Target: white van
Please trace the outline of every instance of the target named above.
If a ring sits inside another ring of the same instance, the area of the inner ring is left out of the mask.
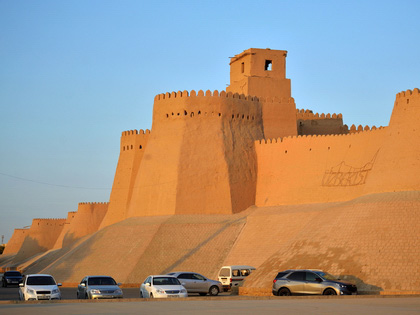
[[[220,269],[219,273],[218,280],[222,283],[224,291],[230,290],[233,287],[240,286],[245,278],[250,275],[252,271],[257,268],[251,266],[245,265],[233,265],[231,266],[224,266]]]

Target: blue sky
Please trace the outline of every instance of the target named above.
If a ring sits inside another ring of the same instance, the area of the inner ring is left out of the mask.
[[[386,126],[389,122],[396,93],[420,86],[419,1],[152,1],[94,1],[90,0],[44,1],[0,0],[0,234],[8,241],[14,229],[30,225],[33,218],[65,218],[68,211],[75,211],[79,202],[108,202],[119,153],[119,139],[123,130],[151,128],[153,99],[158,93],[182,90],[224,90],[229,82],[229,58],[251,47],[287,50],[287,77],[292,80],[292,94],[298,107],[321,113],[342,113],[346,124]]]

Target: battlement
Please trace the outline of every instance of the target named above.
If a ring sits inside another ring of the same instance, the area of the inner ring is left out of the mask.
[[[312,110],[296,109],[296,115],[297,119],[307,120],[312,119],[310,120],[323,119],[342,119],[342,115],[341,113],[337,114],[327,114],[321,113],[323,114],[316,113],[314,114]]]
[[[307,135],[289,136],[281,138],[265,139],[256,140],[254,145],[275,144],[279,144],[291,141],[298,141],[301,139],[326,139],[331,138],[331,139],[339,137],[351,137],[361,133],[374,132],[380,130],[385,129],[385,127],[381,127],[377,128],[374,125],[371,129],[369,126],[362,127],[361,124],[357,129],[353,124],[350,130],[357,130],[347,134],[343,134],[321,135]]]
[[[370,127],[367,125],[363,127],[364,126],[360,125],[357,127],[353,124],[350,128],[349,130],[347,125],[344,125],[348,130],[350,134],[373,130],[384,128],[384,127],[381,126],[379,127],[374,126]]]
[[[48,225],[46,226],[51,226],[64,225],[67,219],[59,218],[36,218],[32,220],[32,223],[31,228],[36,227],[41,225],[43,226]]]
[[[413,90],[408,89],[408,90],[400,92],[401,93],[396,94],[396,99],[398,100],[404,98],[406,99],[411,97],[412,96],[416,96],[416,97],[420,95],[420,90],[418,88],[414,88]]]
[[[142,129],[138,130],[134,129],[134,130],[123,131],[121,136],[123,137],[127,136],[136,135],[148,135],[150,134],[150,130],[148,129],[144,130]]]
[[[79,206],[82,205],[109,205],[109,202],[79,202],[78,204]]]
[[[258,102],[258,97],[252,96],[236,93],[221,91],[220,94],[218,90],[211,91],[207,90],[205,93],[202,89],[197,92],[194,90],[189,91],[184,90],[184,91],[162,93],[155,96],[155,102],[165,100],[177,98],[194,97],[215,97],[226,98],[241,99],[249,101],[253,101]]]

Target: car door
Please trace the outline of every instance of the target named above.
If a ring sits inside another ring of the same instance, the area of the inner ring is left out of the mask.
[[[305,276],[305,272],[301,271],[297,271],[292,273],[287,277],[287,281],[286,286],[290,291],[293,294],[303,294],[304,292]]]
[[[324,285],[323,286],[322,280],[319,276],[312,272],[306,272],[305,275],[305,281],[304,290],[305,294],[322,294]]]
[[[188,293],[192,293],[197,292],[197,290],[194,284],[194,282],[192,278],[193,273],[182,273],[177,277],[178,279],[188,292]]]
[[[87,283],[87,278],[83,278],[79,285],[78,284],[78,289],[77,296],[81,299],[85,297],[85,295],[87,288],[86,289]],[[85,286],[81,285],[84,284]]]
[[[200,292],[202,293],[204,292],[208,292],[209,288],[208,287],[208,282],[206,278],[199,274],[193,274],[192,276],[192,280],[196,289],[195,293],[196,292]]]
[[[150,297],[150,293],[152,290],[152,277],[148,277],[145,281],[144,286],[144,290],[143,295],[145,298],[149,298]]]

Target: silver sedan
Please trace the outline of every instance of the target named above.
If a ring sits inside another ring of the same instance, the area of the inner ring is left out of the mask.
[[[111,277],[107,276],[85,276],[82,280],[78,286],[77,293],[77,299],[102,299],[123,298],[123,291],[118,287],[122,284],[120,283],[117,284],[115,280]]]
[[[202,275],[197,273],[191,272],[172,272],[168,274],[177,278],[187,290],[189,294],[190,293],[198,293],[203,296],[208,294],[214,296],[218,295],[220,291],[222,291],[223,287],[221,282],[214,280],[209,279]]]

